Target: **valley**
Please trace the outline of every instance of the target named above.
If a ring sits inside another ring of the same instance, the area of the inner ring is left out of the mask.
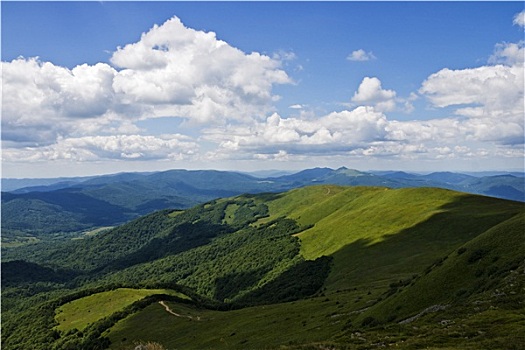
[[[166,349],[318,349],[366,349],[393,346],[406,349],[435,348],[489,349],[496,348],[520,349],[525,331],[525,244],[523,238],[525,215],[523,203],[434,188],[398,188],[325,185],[314,185],[277,193],[246,194],[233,197],[218,198],[185,210],[161,210],[116,227],[80,239],[49,243],[37,243],[4,250],[2,265],[2,347],[6,349],[132,349],[138,344],[156,343]],[[95,305],[104,305],[105,313],[95,312]]]

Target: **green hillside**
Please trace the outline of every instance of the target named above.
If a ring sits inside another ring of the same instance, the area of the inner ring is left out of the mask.
[[[136,342],[157,342],[168,348],[270,349],[275,348],[372,348],[390,338],[390,343],[402,348],[435,347],[470,348],[462,336],[445,342],[445,328],[433,318],[444,314],[451,323],[462,320],[481,329],[474,344],[519,343],[517,333],[525,323],[519,315],[524,311],[522,283],[523,276],[514,277],[516,269],[524,265],[524,204],[435,188],[390,189],[379,187],[350,187],[319,185],[284,192],[241,196],[216,200],[182,211],[160,211],[111,230],[81,240],[58,244],[37,244],[11,250],[3,257],[2,290],[3,331],[2,344],[4,349],[42,348],[72,349],[93,348],[132,349]],[[34,265],[50,278],[37,278],[26,269]],[[93,300],[107,305],[103,314],[93,311]],[[493,319],[501,320],[505,326],[487,331]],[[119,304],[113,301],[112,293],[126,293]],[[508,291],[496,301],[490,296],[504,289]],[[181,292],[192,299],[181,299],[168,290]],[[474,314],[470,305],[475,302],[483,303]],[[473,326],[467,330],[455,329],[458,334],[473,331]],[[398,324],[421,313],[413,322]],[[32,329],[29,339],[23,329]]]
[[[525,179],[521,173],[504,173],[494,176],[473,176],[457,173],[441,172],[424,175],[409,174],[402,172],[383,172],[367,173],[342,167],[338,169],[322,168],[307,169],[294,174],[263,178],[232,172],[208,170],[173,170],[149,173],[124,173],[81,178],[43,179],[2,179],[2,194],[1,198],[2,240],[3,248],[28,244],[40,241],[71,239],[90,229],[106,226],[116,226],[152,212],[169,208],[185,209],[215,199],[248,193],[283,192],[291,189],[314,185],[367,186],[395,188],[409,188],[432,187],[484,195],[518,201],[525,201]]]
[[[59,307],[56,311],[56,320],[58,323],[57,329],[66,332],[75,329],[82,330],[89,325],[122,309],[136,301],[140,300],[147,296],[159,294],[170,295],[175,295],[184,298],[183,294],[168,290],[130,289],[132,288],[120,288],[114,290],[93,294],[83,298],[73,300]]]

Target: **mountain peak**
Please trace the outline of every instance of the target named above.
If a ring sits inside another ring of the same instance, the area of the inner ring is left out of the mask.
[[[334,171],[334,172],[338,174],[343,174],[347,176],[362,176],[366,174],[367,173],[364,173],[355,169],[349,169],[345,167],[341,167]]]

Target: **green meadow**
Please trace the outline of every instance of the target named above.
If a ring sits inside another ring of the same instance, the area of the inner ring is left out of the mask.
[[[75,328],[81,330],[90,324],[123,309],[127,306],[147,296],[158,294],[174,295],[183,298],[188,298],[181,293],[170,290],[160,289],[142,289],[120,288],[119,289],[93,294],[67,303],[61,306],[57,309],[55,318],[58,323],[57,329],[66,332]]]

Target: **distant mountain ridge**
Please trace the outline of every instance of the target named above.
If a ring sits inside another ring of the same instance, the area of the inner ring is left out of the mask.
[[[308,169],[292,174],[262,178],[243,173],[211,170],[174,170],[146,173],[124,173],[81,178],[31,179],[18,180],[12,179],[2,179],[2,228],[6,237],[23,233],[37,234],[42,233],[71,232],[99,226],[112,226],[155,211],[168,208],[183,209],[217,198],[239,195],[245,193],[280,192],[315,184],[326,184],[350,186],[377,186],[393,188],[420,187],[431,187],[442,188],[517,201],[525,201],[525,178],[509,174],[477,177],[461,173],[439,172],[423,175],[395,171],[372,173],[342,167],[337,169],[325,168]]]

